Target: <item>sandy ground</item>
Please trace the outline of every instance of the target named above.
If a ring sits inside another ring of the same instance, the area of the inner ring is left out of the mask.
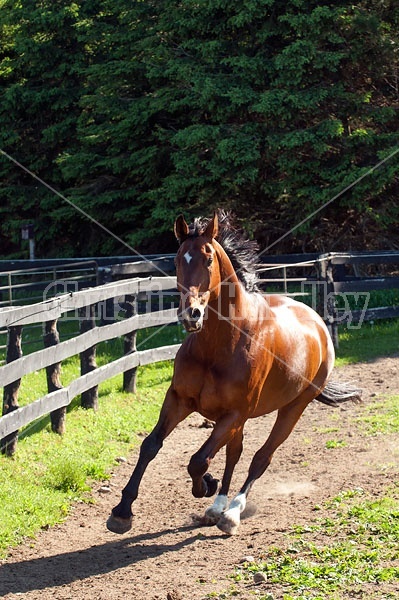
[[[0,595],[10,600],[22,597],[27,600],[89,600],[93,599],[202,600],[210,593],[220,593],[231,586],[230,576],[236,566],[245,556],[264,557],[269,547],[286,543],[286,533],[293,524],[309,523],[315,518],[314,507],[342,491],[359,487],[375,493],[399,478],[399,435],[365,437],[356,421],[370,401],[382,401],[385,394],[399,392],[399,358],[387,358],[335,370],[335,378],[356,381],[363,389],[364,404],[346,404],[345,408],[333,409],[314,402],[307,409],[291,436],[277,452],[268,471],[256,484],[250,496],[250,504],[257,512],[243,521],[238,536],[227,537],[215,527],[200,527],[195,522],[195,515],[201,515],[211,500],[193,499],[186,467],[190,457],[205,440],[210,431],[201,427],[203,419],[194,415],[180,425],[167,440],[161,452],[146,472],[139,497],[135,504],[133,529],[121,537],[106,531],[105,522],[111,508],[119,501],[120,491],[129,477],[137,454],[128,457],[128,462],[117,467],[109,481],[110,493],[101,492],[99,483],[93,491],[95,505],[78,504],[64,523],[39,534],[36,540],[30,540],[12,551],[8,558],[0,563]],[[236,493],[244,480],[253,454],[263,443],[274,420],[272,415],[248,422],[246,429],[243,455],[233,477],[232,494]],[[211,471],[214,476],[221,476],[225,454],[221,451],[214,461]],[[253,598],[254,589],[244,585],[239,590],[239,599]],[[346,446],[326,449],[326,440],[339,439]],[[267,592],[281,598],[281,591],[267,583]],[[258,589],[258,595],[266,592]]]

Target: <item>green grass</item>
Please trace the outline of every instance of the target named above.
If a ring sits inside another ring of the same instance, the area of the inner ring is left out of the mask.
[[[128,454],[138,442],[138,434],[151,430],[156,421],[162,401],[171,377],[171,363],[159,363],[142,369],[140,391],[135,397],[119,391],[121,380],[110,380],[100,394],[100,408],[96,413],[75,407],[67,415],[67,432],[61,437],[52,433],[48,424],[38,433],[23,435],[14,458],[0,457],[0,555],[4,555],[8,547],[18,544],[24,537],[34,535],[38,530],[63,520],[68,513],[71,503],[79,500],[94,502],[89,489],[94,480],[106,480],[117,457]]]
[[[374,359],[380,356],[399,355],[399,319],[395,320],[383,320],[372,323],[365,323],[358,329],[349,329],[342,327],[339,328],[339,348],[336,352],[336,366],[341,366],[345,364],[354,363]]]
[[[94,498],[90,492],[93,482],[107,479],[117,457],[128,454],[139,442],[139,434],[151,431],[158,417],[159,410],[172,375],[172,362],[162,362],[140,368],[138,372],[139,391],[135,396],[122,392],[122,374],[106,381],[99,388],[99,408],[97,412],[85,410],[79,407],[79,399],[75,399],[68,409],[66,434],[61,437],[51,432],[49,417],[27,426],[21,431],[16,454],[12,459],[0,455],[0,556],[5,556],[8,549],[16,545],[28,536],[33,536],[41,529],[62,521],[68,513],[72,503],[78,501],[93,502]],[[20,406],[29,403],[46,393],[46,379],[44,370],[22,378],[19,400]],[[181,335],[177,328],[166,327],[149,341],[145,339],[146,332],[142,332],[138,345],[153,346],[175,343]],[[116,340],[99,346],[97,360],[98,366],[123,354],[122,341]],[[63,362],[61,379],[65,386],[79,374],[79,359],[75,357]]]
[[[368,598],[397,598],[395,590],[399,581],[399,551],[398,547],[399,531],[399,482],[389,487],[379,498],[366,494],[362,489],[348,490],[318,509],[318,517],[310,525],[293,527],[287,538],[285,548],[269,548],[258,562],[247,563],[237,568],[232,578],[237,583],[249,584],[257,571],[265,574],[270,592],[256,596],[261,599],[274,598],[274,592],[283,600],[322,600],[329,598],[337,600],[351,597]],[[240,588],[236,586],[226,594],[215,596],[221,598],[234,597]]]
[[[386,396],[367,405],[363,411],[362,416],[358,417],[358,423],[362,425],[366,433],[370,435],[385,435],[399,432],[399,396]]]
[[[50,526],[65,519],[74,501],[95,502],[91,490],[94,482],[107,479],[117,457],[128,454],[138,443],[138,434],[150,431],[155,423],[172,373],[172,363],[159,363],[138,369],[138,392],[135,396],[121,392],[122,374],[101,384],[99,390],[99,409],[96,413],[80,409],[76,398],[68,409],[66,434],[61,438],[51,432],[48,417],[28,426],[21,433],[16,455],[11,459],[0,455],[0,556],[5,556],[9,548],[15,546],[28,536],[33,536],[42,528]],[[397,352],[399,323],[392,321],[341,333],[341,344],[338,356],[342,364]],[[359,425],[371,435],[380,433],[389,434],[398,430],[398,399],[392,398],[374,404],[359,417]],[[139,332],[137,346],[141,349],[180,342],[183,337],[182,328],[175,326]],[[22,378],[19,400],[21,405],[31,402],[46,393],[46,382],[44,370]],[[123,355],[123,341],[118,339],[99,345],[97,360],[98,366]],[[79,360],[75,357],[63,362],[61,380],[65,386],[79,375]],[[334,437],[328,443],[333,451],[339,446],[340,440]],[[29,352],[39,348],[41,343],[29,345]]]

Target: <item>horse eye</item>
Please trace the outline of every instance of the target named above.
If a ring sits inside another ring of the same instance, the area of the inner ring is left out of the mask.
[[[208,267],[211,266],[211,265],[213,261],[213,257],[209,257],[207,260],[207,265]]]

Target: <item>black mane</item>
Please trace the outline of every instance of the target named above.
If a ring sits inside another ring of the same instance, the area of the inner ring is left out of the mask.
[[[232,217],[230,212],[218,210],[219,231],[216,238],[226,252],[239,279],[247,291],[252,292],[258,291],[257,283],[258,279],[256,271],[258,248],[257,243],[246,238],[242,232],[235,228],[232,222]],[[203,234],[210,220],[207,218],[196,218],[193,223],[189,226],[189,237],[197,237]]]

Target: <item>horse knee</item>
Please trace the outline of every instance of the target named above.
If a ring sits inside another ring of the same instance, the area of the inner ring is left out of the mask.
[[[192,492],[194,497],[201,498],[206,496],[209,497],[215,494],[218,488],[219,482],[210,475],[207,471],[210,463],[210,459],[205,459],[198,453],[192,457],[188,466],[188,471],[193,483]]]

